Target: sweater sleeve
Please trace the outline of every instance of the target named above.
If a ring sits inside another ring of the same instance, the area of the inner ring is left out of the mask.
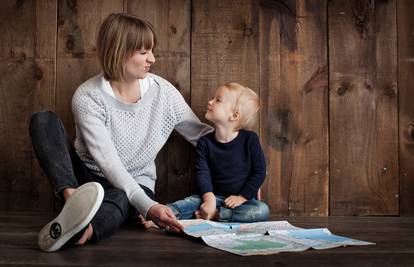
[[[250,175],[241,190],[239,194],[249,200],[257,197],[256,195],[265,178],[266,174],[266,166],[264,154],[262,150],[258,136],[254,133],[250,141],[251,142],[250,146],[251,160],[251,170]]]
[[[144,191],[125,168],[118,154],[109,132],[105,126],[105,109],[95,97],[88,93],[85,87],[77,90],[72,100],[72,110],[74,115],[76,127],[88,150],[94,160],[109,182],[116,188],[123,190],[126,194],[130,202],[137,210],[140,213],[146,217],[149,208],[158,203],[147,196]]]
[[[208,155],[207,145],[204,139],[205,138],[201,138],[197,144],[196,153],[196,182],[198,191],[201,196],[205,193],[209,192],[213,192],[213,188],[210,169],[209,168],[207,157]]]
[[[174,129],[181,135],[189,142],[194,146],[196,146],[199,139],[203,136],[215,130],[210,126],[206,124],[201,122],[188,105],[185,100],[181,94],[176,88],[169,84],[169,98],[172,112],[176,119],[176,123]]]

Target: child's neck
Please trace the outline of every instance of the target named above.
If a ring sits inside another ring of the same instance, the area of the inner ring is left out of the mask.
[[[239,133],[239,131],[235,129],[231,128],[221,127],[216,125],[215,130],[215,137],[217,141],[223,143],[227,143],[231,141],[237,137]]]

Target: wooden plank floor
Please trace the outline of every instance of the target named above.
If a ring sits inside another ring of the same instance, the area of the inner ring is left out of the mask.
[[[198,240],[177,236],[165,234],[155,228],[148,231],[140,228],[124,227],[112,237],[99,243],[76,248],[71,248],[55,253],[44,253],[39,250],[36,242],[38,230],[52,218],[52,214],[24,213],[0,213],[0,266],[7,266],[218,266],[282,266],[286,265],[327,266],[414,266],[414,217],[291,217],[287,218],[273,217],[272,220],[286,219],[294,225],[306,228],[327,227],[336,234],[348,236],[354,238],[378,243],[374,246],[337,248],[323,251],[310,250],[299,253],[284,253],[266,256],[258,256],[242,257],[208,247]]]

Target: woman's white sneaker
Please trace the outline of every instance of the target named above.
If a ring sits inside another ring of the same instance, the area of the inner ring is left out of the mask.
[[[76,190],[67,200],[58,216],[42,228],[38,236],[38,243],[41,250],[48,252],[52,252],[59,249],[70,239],[88,225],[98,210],[103,200],[104,195],[104,191],[101,185],[95,182],[90,182],[84,184],[76,189]]]

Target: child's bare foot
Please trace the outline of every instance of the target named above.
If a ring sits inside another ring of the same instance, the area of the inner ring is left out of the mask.
[[[149,220],[145,220],[145,218],[141,215],[139,215],[139,223],[140,223],[145,227],[143,228],[148,229],[152,227],[154,228],[158,228],[158,227],[153,221]]]
[[[196,210],[195,213],[196,220],[197,219],[204,219],[202,215],[200,210]],[[218,217],[219,213],[219,209],[216,209],[213,215],[210,219],[211,220],[216,220]]]

